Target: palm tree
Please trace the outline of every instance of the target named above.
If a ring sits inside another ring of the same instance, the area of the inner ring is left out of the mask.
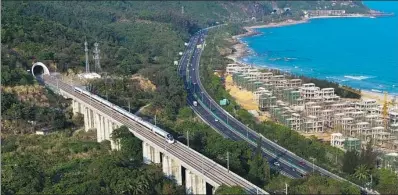
[[[361,181],[366,181],[368,178],[369,174],[369,170],[366,165],[362,165],[358,166],[355,170],[354,176]]]

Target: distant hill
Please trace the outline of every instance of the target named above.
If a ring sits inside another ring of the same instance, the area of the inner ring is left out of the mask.
[[[274,10],[283,10],[287,8],[289,13],[281,12],[277,17],[298,17],[302,14],[301,9],[340,9],[339,5],[331,8],[331,2],[327,1],[240,1],[220,1],[216,2],[204,1],[126,1],[108,2],[102,1],[98,2],[40,1],[23,2],[15,1],[2,1],[2,43],[5,48],[18,52],[23,58],[23,64],[30,66],[32,60],[47,61],[52,64],[60,71],[65,71],[69,68],[77,68],[82,69],[84,62],[83,42],[86,37],[92,49],[93,42],[97,40],[100,44],[100,48],[102,52],[102,63],[106,69],[111,68],[122,73],[133,73],[146,64],[171,63],[174,59],[174,54],[182,49],[184,41],[188,40],[188,35],[194,33],[200,28],[220,22],[239,22],[254,19],[258,21],[268,20]],[[360,3],[355,2],[344,7],[349,10],[362,12],[367,9]]]
[[[241,33],[240,25],[244,22],[268,22],[272,20],[281,20],[301,17],[303,9],[331,9],[332,2],[326,1],[257,1],[145,1],[48,1],[2,1],[2,38],[2,73],[1,77],[3,86],[25,89],[22,85],[34,85],[35,81],[28,71],[34,61],[41,61],[48,65],[53,71],[77,73],[84,70],[84,41],[89,42],[90,58],[90,64],[93,64],[92,55],[93,43],[98,41],[101,52],[101,63],[102,69],[110,74],[130,76],[138,73],[145,76],[158,88],[156,92],[140,92],[136,90],[130,93],[136,96],[128,95],[131,101],[136,103],[135,108],[156,100],[158,107],[168,107],[175,112],[184,104],[183,88],[176,77],[173,62],[179,59],[178,53],[184,50],[184,42],[188,40],[189,36],[201,28],[218,23],[229,22],[234,34]],[[6,107],[2,107],[3,112],[8,114],[5,118],[14,119],[17,113],[21,113],[28,108],[34,113],[38,106],[22,103],[12,107],[16,103],[10,93],[14,93],[19,99],[26,97],[38,96],[27,91],[24,97],[14,92],[18,89],[11,89],[5,92],[9,98],[5,98],[3,102]],[[364,12],[368,10],[360,3],[345,2],[345,8]],[[162,101],[175,96],[179,93],[180,99],[177,104]],[[21,120],[33,120],[35,116],[28,114],[20,115]],[[124,96],[115,91],[110,98]],[[58,99],[50,96],[44,91],[39,94],[47,94],[47,99]],[[115,98],[115,102],[125,102],[125,100]],[[51,112],[39,117],[45,119]],[[341,9],[341,5],[337,3],[336,9]],[[106,90],[106,86],[101,89],[99,85],[95,88]],[[172,85],[164,81],[171,81]]]

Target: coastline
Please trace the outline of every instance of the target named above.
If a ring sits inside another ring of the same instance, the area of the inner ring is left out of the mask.
[[[300,20],[294,20],[288,19],[288,20],[276,23],[272,23],[260,25],[249,26],[243,27],[247,32],[243,34],[232,36],[234,43],[233,48],[237,51],[232,54],[226,57],[234,61],[234,63],[245,64],[239,59],[249,54],[250,50],[246,44],[239,39],[245,37],[252,36],[260,34],[256,29],[261,28],[272,28],[281,27],[300,24],[308,23],[312,19],[336,18],[372,18],[376,16],[369,14],[371,15],[359,14],[352,14],[354,15],[336,16],[317,16],[309,18],[304,18]],[[371,90],[366,90],[360,89],[362,94],[363,94],[365,99],[376,99],[377,102],[381,104],[384,102],[384,93],[369,91]],[[389,94],[387,96],[387,101],[392,101],[394,98],[394,96]],[[264,68],[255,64],[251,64],[258,68]]]

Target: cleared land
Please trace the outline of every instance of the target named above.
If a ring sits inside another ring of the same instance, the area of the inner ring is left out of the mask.
[[[255,110],[260,115],[255,117],[259,120],[264,121],[269,120],[269,113],[265,112],[261,112],[258,107],[258,105],[254,100],[254,96],[252,92],[242,89],[241,91],[237,86],[233,85],[232,77],[229,74],[225,79],[225,84],[226,90],[230,92],[229,93],[241,107],[249,111],[251,110]]]

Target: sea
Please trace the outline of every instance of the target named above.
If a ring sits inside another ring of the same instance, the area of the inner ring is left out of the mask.
[[[332,18],[312,19],[307,23],[280,27],[256,29],[262,34],[254,36],[241,38],[241,41],[247,45],[250,51],[248,55],[242,57],[240,60],[248,64],[276,69],[294,74],[325,79],[356,88],[376,92],[386,91],[392,95],[398,95],[398,1],[364,1],[365,5],[372,9],[389,13],[393,12],[394,16],[374,18]]]

